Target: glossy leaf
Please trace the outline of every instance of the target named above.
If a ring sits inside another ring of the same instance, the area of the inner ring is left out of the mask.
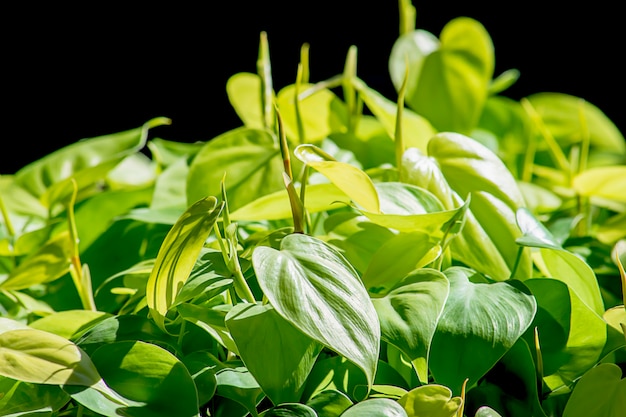
[[[603,363],[592,369],[581,378],[576,385],[567,404],[563,413],[563,417],[580,417],[593,415],[598,416],[619,416],[626,408],[626,378],[622,378],[622,370],[616,365],[612,363]]]
[[[223,203],[218,205],[216,198],[211,196],[195,202],[179,219],[168,233],[160,249],[146,287],[147,304],[156,323],[165,331],[165,315],[174,302],[178,293],[186,280],[188,279],[201,250],[221,211]]]
[[[431,344],[430,359],[430,368],[437,383],[450,387],[455,393],[459,393],[462,385],[467,377],[469,386],[476,382],[507,352],[530,325],[536,311],[536,301],[526,288],[512,282],[504,282],[488,283],[485,278],[468,268],[452,267],[443,271],[450,282],[450,292]]]
[[[208,141],[195,157],[190,166],[186,185],[187,199],[188,205],[207,196],[221,196],[221,183],[224,178],[228,197],[229,207],[233,211],[254,200],[256,196],[260,196],[284,189],[282,177],[283,166],[277,141],[269,131],[249,128],[238,128],[222,134]]]
[[[397,91],[400,87],[406,57],[409,63],[409,79],[415,80],[407,85],[406,102],[408,106],[429,120],[437,130],[469,133],[477,123],[486,99],[494,67],[493,45],[488,33],[480,23],[470,18],[460,17],[447,22],[441,33],[439,42],[422,32],[412,32],[401,36],[393,47],[390,59],[390,71]]]
[[[521,207],[516,212],[516,221],[523,235],[515,240],[517,243],[524,246],[539,248],[546,248],[559,250],[563,249],[561,245],[547,228],[526,208]]]
[[[97,349],[91,356],[94,363],[105,381],[115,392],[131,401],[141,403],[145,413],[156,416],[197,416],[198,408],[196,388],[190,374],[184,365],[171,353],[155,345],[139,341],[125,341],[104,345]]]
[[[334,132],[340,132],[346,129],[347,111],[344,103],[335,93],[327,89],[318,89],[314,92],[298,98],[297,108],[304,136],[303,139],[299,137],[298,119],[295,102],[296,92],[303,93],[313,85],[307,84],[299,85],[299,91],[294,84],[282,88],[277,94],[276,102],[283,120],[285,132],[289,140],[294,143],[318,143]]]
[[[441,247],[437,244],[432,242],[428,234],[420,232],[400,233],[390,239],[373,254],[371,261],[362,277],[362,281],[370,293],[381,295],[386,293],[411,272],[427,265],[439,257],[441,253]],[[394,263],[390,265],[389,259],[395,259]]]
[[[348,163],[333,160],[323,151],[314,145],[300,145],[295,149],[294,154],[303,162],[325,176],[328,180],[334,184],[357,204],[367,210],[376,213],[379,211],[379,205],[378,196],[373,182],[364,171]]]
[[[225,323],[238,347],[239,354],[250,372],[274,405],[298,401],[304,388],[304,384],[321,349],[320,345],[294,327],[284,319],[268,304],[264,305],[256,304],[238,304],[232,308],[226,316]]]
[[[486,147],[470,137],[455,133],[441,133],[434,136],[428,144],[428,155],[436,160],[446,180],[453,189],[464,199],[468,194],[483,191],[487,192],[506,203],[513,210],[526,205],[516,180],[506,166],[499,157]]]
[[[386,98],[381,94],[375,90],[369,87],[361,80],[355,79],[354,84],[365,104],[369,109],[382,124],[390,138],[395,138],[396,132],[397,104]],[[410,109],[407,108],[402,110],[402,129],[404,142],[407,147],[414,147],[426,153],[427,144],[430,139],[436,132],[428,120]]]
[[[288,194],[284,189],[261,197],[230,213],[230,218],[235,221],[244,220],[254,221],[255,220],[275,220],[291,218],[292,213]],[[351,201],[347,194],[331,183],[320,183],[306,186],[306,190],[305,207],[310,214],[326,211],[342,207],[340,204],[349,205]],[[296,191],[300,192],[300,187],[295,187]]]
[[[110,313],[96,311],[80,310],[64,310],[41,318],[30,323],[29,326],[33,328],[49,332],[65,338],[70,339],[81,334],[105,319],[112,316]]]
[[[32,415],[51,416],[53,412],[57,412],[61,408],[70,400],[69,396],[59,387],[51,385],[35,384],[20,381],[0,376],[0,393],[4,393],[0,398],[0,414],[4,416],[9,416]]]
[[[41,284],[55,280],[66,274],[70,268],[74,245],[69,233],[64,231],[51,238],[33,254],[20,263],[16,268],[11,271],[6,280],[0,282],[0,289],[7,290],[19,290],[27,288],[37,284]]]
[[[22,381],[40,384],[93,386],[100,383],[101,379],[90,358],[74,344],[65,338],[44,331],[33,329],[17,329],[4,332],[0,334],[0,375]]]
[[[246,369],[241,367],[235,368],[224,368],[216,372],[216,378],[217,382],[216,395],[232,400],[243,406],[249,412],[254,416],[256,413],[256,406],[264,397],[262,390],[250,372]]]
[[[544,276],[553,278],[561,281],[568,285],[587,306],[598,315],[602,315],[605,310],[599,284],[593,269],[581,258],[570,251],[541,248],[535,254],[535,263]]]
[[[430,417],[453,417],[457,415],[458,410],[461,406],[463,401],[460,397],[453,397],[452,391],[446,386],[435,384],[428,384],[412,389],[397,401],[404,409],[409,417],[429,416]]]
[[[407,417],[408,415],[399,403],[391,399],[381,398],[375,398],[373,399],[369,399],[355,404],[346,410],[341,416],[346,417],[374,416],[387,417]]]
[[[439,319],[443,311],[449,290],[449,282],[441,272],[431,269],[418,269],[408,275],[389,292],[383,297],[372,300],[378,314],[381,325],[382,339],[387,342],[399,348],[411,361],[421,381],[428,382],[428,360],[431,343]]]
[[[347,395],[337,390],[329,389],[321,392],[308,400],[306,404],[310,407],[314,409],[318,417],[339,417],[346,409],[350,407],[353,403]]]
[[[281,243],[281,250],[260,246],[253,252],[252,261],[260,286],[268,300],[280,315],[308,336],[338,353],[357,365],[365,374],[370,387],[376,370],[380,339],[380,327],[376,312],[365,289],[356,272],[340,253],[320,240],[306,235],[293,234],[285,237]]]
[[[71,178],[75,178],[79,190],[92,185],[97,181],[101,179],[125,157],[142,149],[146,142],[148,130],[154,127],[171,123],[168,118],[156,118],[147,122],[141,127],[117,133],[82,140],[54,152],[23,168],[17,172],[15,178],[16,182],[35,196],[41,198],[46,201],[48,206],[64,196],[67,181]]]

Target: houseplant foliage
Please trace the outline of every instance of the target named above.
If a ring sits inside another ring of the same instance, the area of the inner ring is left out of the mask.
[[[0,416],[446,416],[614,416],[626,407],[625,348],[626,144],[623,136],[599,108],[579,98],[557,93],[540,93],[515,101],[502,94],[519,76],[515,69],[495,76],[493,43],[482,24],[470,18],[454,18],[437,36],[414,27],[414,7],[400,0],[400,34],[389,55],[389,73],[398,94],[392,99],[382,95],[357,76],[357,47],[348,50],[343,73],[324,81],[309,80],[308,45],[303,45],[294,83],[277,89],[272,82],[268,38],[261,33],[256,73],[235,73],[226,84],[229,100],[243,124],[206,142],[188,144],[150,136],[151,129],[171,122],[158,117],[135,129],[79,141],[0,179]]]

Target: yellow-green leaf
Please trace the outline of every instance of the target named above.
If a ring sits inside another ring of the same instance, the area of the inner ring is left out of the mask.
[[[572,186],[580,195],[590,197],[597,197],[626,202],[626,166],[604,166],[591,168],[574,177]]]

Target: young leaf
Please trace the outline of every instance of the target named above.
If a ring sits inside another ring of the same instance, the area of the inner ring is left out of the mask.
[[[256,129],[262,129],[264,126],[264,118],[260,92],[262,84],[260,76],[256,74],[243,72],[232,75],[227,81],[226,88],[228,98],[235,111],[246,127]]]
[[[435,384],[428,384],[412,389],[397,401],[405,409],[409,416],[417,416],[446,417],[454,417],[462,404],[462,399],[459,397],[453,397],[452,391],[446,386]]]
[[[252,262],[260,286],[268,300],[280,315],[308,336],[345,357],[359,367],[365,374],[370,388],[376,371],[380,341],[380,328],[377,315],[367,292],[354,269],[341,254],[321,240],[302,234],[287,235],[282,241],[280,251],[267,247],[257,247],[252,256]]]
[[[517,224],[524,235],[516,239],[517,244],[524,246],[539,248],[547,248],[559,250],[563,249],[561,245],[552,234],[527,208],[521,207],[516,212],[516,218]]]
[[[379,204],[378,195],[372,181],[366,173],[353,165],[344,162],[336,161],[315,145],[300,145],[294,150],[294,154],[302,161],[324,175],[331,182],[347,195],[357,204],[366,210],[375,213],[379,213]]]
[[[165,330],[165,315],[174,302],[178,293],[190,274],[204,244],[223,207],[223,203],[218,205],[216,197],[210,196],[196,202],[184,213],[170,230],[162,244],[147,284],[146,291],[147,303],[153,318],[160,328]]]
[[[579,194],[586,197],[599,197],[605,199],[614,200],[622,202],[626,202],[626,166],[622,165],[618,166],[604,166],[591,168],[574,177],[572,184],[574,190]]]

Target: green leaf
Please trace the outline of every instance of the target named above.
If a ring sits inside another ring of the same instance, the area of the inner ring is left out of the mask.
[[[244,368],[239,367],[237,368],[225,368],[216,372],[217,387],[216,391],[216,395],[222,397],[235,401],[245,407],[252,416],[257,416],[256,408],[257,404],[264,398],[263,392],[251,373]]]
[[[521,207],[516,212],[516,220],[519,227],[523,234],[523,236],[516,239],[517,244],[524,246],[539,248],[546,248],[559,250],[563,249],[561,245],[547,228],[526,208]]]
[[[218,205],[216,197],[210,196],[196,202],[184,213],[170,230],[161,246],[147,284],[146,291],[147,303],[153,319],[165,331],[165,315],[174,302],[178,293],[190,274],[205,242],[222,209],[224,202]]]
[[[19,290],[28,288],[36,284],[41,284],[56,280],[66,274],[70,268],[74,244],[68,231],[63,231],[50,239],[33,254],[20,263],[16,268],[12,270],[6,279],[0,283],[0,289],[7,290]]]
[[[425,232],[435,239],[441,239],[449,229],[450,224],[458,218],[466,209],[466,205],[450,210],[444,210],[440,201],[430,192],[422,188],[409,184],[394,182],[376,183],[376,188],[380,201],[380,213],[360,210],[367,217],[376,224],[403,232]]]
[[[407,417],[407,414],[400,404],[394,400],[383,398],[375,398],[373,399],[369,399],[355,404],[346,410],[341,416],[346,417],[376,416],[377,417]]]
[[[298,98],[297,108],[305,137],[299,138],[298,121],[296,114],[295,96],[296,92],[302,93],[313,85],[309,84],[298,85],[299,90],[295,89],[297,85],[293,84],[285,87],[277,93],[276,102],[283,120],[283,125],[287,138],[294,143],[319,143],[332,133],[345,131],[348,117],[346,106],[336,94],[327,89],[317,89],[312,93]]]
[[[438,417],[454,417],[461,406],[463,401],[460,397],[453,397],[452,392],[448,387],[436,384],[428,384],[412,389],[397,401],[406,411],[408,417],[417,417],[421,416]]]
[[[233,75],[227,80],[226,89],[229,101],[245,126],[249,128],[260,129],[264,128],[264,120],[261,97],[262,85],[261,79],[258,75],[253,73],[242,72]]]
[[[234,221],[245,220],[252,221],[290,219],[292,215],[290,203],[288,194],[286,190],[281,190],[258,198],[230,213],[230,219]],[[306,197],[304,203],[307,212],[311,214],[323,211],[328,211],[340,207],[342,204],[349,205],[351,201],[349,197],[335,185],[331,183],[319,183],[306,186]],[[295,187],[296,191],[300,192],[301,187]]]
[[[450,292],[431,345],[429,365],[436,382],[450,387],[455,393],[459,393],[466,378],[468,386],[472,386],[480,378],[509,350],[530,325],[536,311],[536,302],[533,296],[528,294],[528,290],[515,281],[488,283],[484,277],[468,268],[452,267],[444,271],[450,282]]]
[[[274,405],[290,402],[296,402],[300,399],[306,380],[321,349],[320,345],[304,334],[283,318],[268,304],[264,305],[254,304],[238,304],[232,308],[226,316],[225,321],[226,325],[238,347],[239,354],[247,368]]]
[[[238,348],[233,339],[232,335],[226,326],[225,322],[225,318],[231,307],[230,305],[221,305],[210,308],[206,306],[188,303],[184,303],[177,306],[177,310],[181,317],[187,321],[196,325],[208,333],[212,338],[218,342],[225,348],[233,353],[238,354]]]
[[[186,184],[188,205],[209,195],[221,196],[221,184],[224,177],[228,196],[229,209],[233,211],[252,201],[260,196],[284,189],[282,174],[284,170],[277,141],[270,131],[242,127],[230,131],[216,137],[207,142],[194,158],[190,166]]]
[[[118,342],[139,340],[166,347],[173,350],[177,344],[177,340],[161,331],[152,321],[145,317],[130,314],[128,315],[118,315],[107,318],[99,322],[81,335],[76,341],[76,344],[87,353],[91,354],[98,348],[103,345]]]
[[[35,196],[40,198],[47,207],[64,197],[69,190],[66,190],[69,179],[74,178],[77,183],[79,191],[94,184],[98,180],[103,179],[108,172],[127,156],[142,149],[146,142],[148,130],[154,127],[170,123],[169,119],[161,117],[150,120],[141,127],[117,133],[82,140],[49,154],[19,170],[15,176],[16,182]]]
[[[622,370],[616,364],[610,363],[603,363],[592,369],[581,378],[576,385],[567,403],[563,412],[563,417],[612,416],[619,416],[626,408],[626,378],[622,378]]]
[[[319,417],[315,410],[307,405],[296,403],[284,403],[266,410],[259,414],[259,417]]]
[[[130,401],[142,403],[144,415],[161,416],[198,416],[198,404],[196,388],[191,376],[185,366],[173,355],[167,351],[155,345],[139,341],[125,341],[103,345],[92,354],[92,359],[106,383],[117,393]]]
[[[421,269],[413,272],[407,276],[384,297],[371,300],[378,314],[381,325],[382,339],[387,342],[397,347],[411,360],[420,380],[424,382],[428,381],[428,360],[431,343],[439,319],[443,311],[449,290],[449,282],[441,272],[431,269]]]
[[[369,293],[381,295],[386,293],[412,271],[424,267],[440,256],[442,248],[437,244],[432,242],[428,234],[421,232],[399,233],[387,241],[374,253],[366,271],[361,278]],[[389,259],[395,259],[390,265]]]
[[[626,154],[626,140],[614,123],[596,106],[579,98],[567,94],[542,92],[530,95],[528,99],[541,118],[543,123],[558,142],[566,146],[581,141],[583,133],[588,132],[591,146],[599,151],[606,152],[618,158]],[[582,128],[581,109],[584,120],[585,129]]]
[[[428,155],[436,160],[447,182],[459,195],[464,200],[468,194],[473,194],[479,191],[487,192],[506,203],[513,210],[525,206],[524,199],[516,180],[501,159],[494,153],[486,147],[470,137],[455,133],[441,133],[434,136],[428,144]]]
[[[318,417],[338,417],[348,408],[353,404],[349,397],[341,391],[330,389],[321,392],[307,401],[306,405],[307,405],[314,409]]]
[[[386,98],[381,94],[368,86],[360,79],[354,79],[354,84],[365,104],[373,114],[382,124],[389,137],[395,138],[396,132],[397,104]],[[404,142],[406,147],[414,147],[426,153],[427,144],[430,139],[436,132],[428,120],[408,108],[402,110],[402,129]]]
[[[405,58],[409,59],[409,81],[406,93],[406,102],[408,106],[429,120],[437,130],[469,133],[477,124],[487,97],[494,67],[494,55],[492,41],[482,24],[470,18],[460,17],[449,21],[441,32],[440,41],[424,31],[416,31],[402,35],[393,46],[389,63],[391,76],[396,90],[400,88],[405,66]]]
[[[357,167],[348,163],[332,160],[330,156],[316,146],[307,144],[298,146],[294,152],[296,157],[325,176],[328,180],[334,184],[357,204],[364,209],[375,213],[379,213],[379,202],[377,193],[374,184],[367,174]]]
[[[60,387],[50,385],[36,384],[28,383],[0,376],[0,410],[0,415],[9,416],[32,415],[51,416],[66,404],[70,398]]]
[[[49,332],[68,339],[78,336],[106,318],[113,316],[109,313],[97,311],[79,310],[67,310],[54,313],[41,318],[30,323],[29,326],[33,328]]]
[[[359,367],[365,373],[370,389],[376,371],[380,341],[380,329],[378,317],[366,290],[356,272],[340,253],[320,240],[306,235],[294,234],[285,237],[281,243],[281,251],[261,246],[256,248],[252,256],[252,262],[260,286],[269,301],[280,315],[308,336],[345,357]]]
[[[597,364],[601,357],[607,341],[607,323],[598,315],[582,302],[575,292],[564,283],[555,279],[543,278],[529,279],[525,283],[532,292],[538,302],[538,310],[533,325],[538,331],[544,366],[544,378],[549,388],[554,390],[564,385],[569,385],[584,373]],[[527,343],[534,343],[528,334]]]
[[[550,277],[561,281],[568,285],[585,304],[598,315],[601,316],[605,310],[599,284],[596,276],[592,268],[581,258],[577,255],[567,250],[557,250],[546,248],[541,248],[535,254],[534,260],[537,267],[545,277]]]
[[[6,331],[0,334],[0,375],[26,382],[41,384],[90,386],[98,384],[101,379],[90,358],[77,346],[65,338],[38,329],[18,329]]]
[[[622,202],[626,202],[626,193],[623,191],[626,190],[626,166],[604,166],[591,168],[575,176],[572,181],[573,189],[582,196],[589,197],[598,197]]]

